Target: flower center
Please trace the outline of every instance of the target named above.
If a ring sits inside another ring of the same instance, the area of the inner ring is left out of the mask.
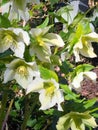
[[[37,41],[40,46],[43,46],[44,44],[44,43],[41,37],[37,37]]]
[[[13,40],[12,36],[8,35],[7,34],[4,38],[4,42],[7,43],[12,43],[13,41]]]
[[[51,96],[54,94],[55,87],[53,83],[49,82],[45,82],[44,85],[44,87],[46,91],[46,95]]]
[[[27,76],[28,74],[27,68],[24,66],[19,66],[17,69],[17,73],[24,76]]]

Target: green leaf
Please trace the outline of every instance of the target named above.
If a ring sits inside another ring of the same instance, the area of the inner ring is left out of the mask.
[[[10,0],[1,0],[1,2],[0,2],[2,5],[8,2]]]
[[[65,98],[67,100],[74,100],[78,102],[82,101],[83,100],[79,100],[80,95],[76,94],[73,92],[71,91],[73,90],[69,90],[71,89],[67,86],[69,85],[66,85],[60,84],[60,86],[64,91],[66,93]]]
[[[31,120],[33,119],[29,119],[27,122],[27,126],[32,127],[37,123],[37,120],[35,119]]]
[[[19,110],[20,110],[20,106],[19,101],[16,101],[15,104],[16,109]]]
[[[81,64],[83,65],[78,65],[75,69],[76,72],[78,73],[82,72],[89,71],[95,68],[93,67],[95,66],[93,66],[89,64]]]
[[[60,0],[48,0],[51,2],[51,6],[52,6]]]
[[[48,69],[41,66],[39,66],[40,74],[41,72],[41,77],[44,79],[49,79],[53,78],[54,79],[58,82],[58,78],[57,74],[53,71]]]
[[[90,108],[96,103],[96,99],[94,98],[95,99],[88,100],[84,102],[84,106],[86,109]]]
[[[44,113],[48,115],[53,115],[54,109],[48,109],[50,110],[45,110]]]
[[[73,72],[70,73],[71,79],[72,79],[78,74],[81,72],[89,71],[95,68],[93,67],[95,66],[88,64],[81,64],[79,65],[75,68],[74,68]]]
[[[49,22],[49,17],[46,17],[46,18],[42,24],[36,27],[40,28],[43,28],[47,26]]]
[[[57,55],[51,55],[50,60],[51,58],[51,63],[54,65],[61,65],[61,61],[59,56]]]
[[[11,27],[10,20],[9,22],[8,18],[6,18],[3,14],[3,17],[0,13],[0,25],[1,29],[2,27],[6,28]]]

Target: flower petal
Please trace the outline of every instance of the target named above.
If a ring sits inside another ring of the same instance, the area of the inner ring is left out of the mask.
[[[32,28],[30,31],[31,35],[34,37],[36,37],[40,35],[42,36],[46,34],[49,30],[51,27],[52,26],[47,26],[49,27],[41,28]]]
[[[84,36],[88,41],[93,42],[98,42],[98,34],[94,32],[92,32]]]
[[[72,82],[71,84],[72,86],[73,87],[78,90],[79,88],[80,90],[81,86],[80,84],[83,79],[83,72],[81,72],[76,76],[75,77]]]
[[[36,92],[40,91],[43,87],[43,80],[40,78],[35,78],[35,79],[31,81],[29,85],[27,86],[26,90],[26,94],[30,93],[31,92]]]
[[[12,2],[7,2],[7,3],[1,6],[1,10],[2,14],[10,12],[9,11],[10,6],[12,6]]]
[[[20,28],[10,28],[10,30],[12,30],[16,35],[20,36],[27,46],[28,45],[30,44],[30,38],[27,32],[23,30]]]
[[[83,72],[83,75],[88,77],[89,78],[93,81],[95,82],[97,78],[97,76],[95,72],[93,72],[89,71],[91,72]]]
[[[50,56],[51,54],[50,47],[47,46],[47,48],[43,49],[43,47],[37,46],[34,46],[30,47],[30,51],[29,49],[31,57],[34,53],[35,53],[39,60],[43,61],[44,62],[50,62]],[[46,46],[45,45],[45,47],[46,47]]]
[[[84,55],[82,56],[93,58],[98,56],[94,53],[94,50],[91,43],[87,43],[89,44],[83,46],[83,48],[79,50],[81,55]]]
[[[17,45],[16,46],[12,46],[10,47],[12,51],[13,51],[15,56],[21,58],[23,58],[24,50],[25,50],[25,46],[23,42],[17,42]]]
[[[51,33],[49,33],[45,35],[45,38],[48,40],[46,42],[50,44],[55,45],[59,47],[63,47],[64,46],[64,42],[61,37],[57,34]]]
[[[6,82],[10,81],[14,79],[14,76],[15,72],[13,70],[7,69],[6,70],[4,73],[4,79],[3,83],[8,83]]]

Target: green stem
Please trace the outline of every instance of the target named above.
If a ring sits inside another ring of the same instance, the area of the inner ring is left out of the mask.
[[[23,122],[21,126],[21,130],[25,130],[26,129],[27,121],[30,115],[30,110],[29,106],[28,95],[27,96],[25,99],[25,109],[24,118]]]
[[[98,111],[98,108],[94,108],[96,109],[90,110],[90,113],[92,113],[96,111]]]
[[[9,93],[5,92],[1,95],[3,96],[2,99],[1,103],[0,116],[0,128],[1,130],[2,126],[4,120],[5,114],[5,110],[8,96],[8,94]]]
[[[5,124],[6,126],[6,121],[7,121],[10,111],[12,107],[12,105],[14,101],[14,100],[13,98],[10,102],[9,108],[8,109],[3,123],[2,128],[1,130],[4,130]]]

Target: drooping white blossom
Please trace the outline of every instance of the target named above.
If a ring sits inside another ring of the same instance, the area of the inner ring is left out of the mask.
[[[25,49],[25,45],[27,45],[27,47],[30,43],[30,39],[29,34],[25,31],[19,28],[7,28],[9,29],[0,28],[0,40],[1,38],[0,47],[0,53],[2,53],[9,49],[9,48],[13,51],[15,56],[18,57],[23,58],[24,53]]]
[[[48,32],[50,28],[51,27],[46,27],[44,28],[32,28],[30,32],[32,37],[34,38],[34,43],[31,44],[30,49],[30,55],[32,56],[33,54],[37,54],[36,55],[41,61],[50,62],[51,50],[51,46],[63,47],[64,45],[64,43],[62,39],[58,34],[52,33],[48,33]]]
[[[11,20],[16,19],[20,19],[18,20],[23,19],[25,22],[29,20],[29,12],[27,7],[27,3],[37,3],[37,4],[41,2],[38,0],[11,0],[5,4],[1,6],[1,10],[2,14],[10,12],[9,13],[9,19]]]
[[[57,103],[58,110],[62,111],[61,102],[65,101],[64,100],[63,92],[60,88],[59,90],[59,85],[54,79],[44,80],[39,78],[39,79],[36,80],[35,83],[33,82],[30,83],[27,88],[27,94],[30,92],[38,92],[39,94],[39,100],[41,104],[41,105],[40,109],[42,110],[46,110],[56,105]]]
[[[6,69],[4,73],[4,79],[3,83],[7,83],[9,81],[14,80],[12,79],[16,80],[16,81],[21,87],[25,89],[27,88],[29,83],[32,81],[33,81],[38,77],[40,77],[40,74],[38,70],[37,66],[35,62],[28,62],[28,63],[23,60],[19,59],[16,59],[11,62],[12,63],[6,64]]]
[[[80,57],[79,54],[80,54],[86,57],[92,58],[96,57],[96,55],[92,46],[92,42],[98,42],[98,34],[94,32],[92,32],[90,33],[85,35],[81,35],[81,36],[78,42],[74,45],[73,52],[74,53],[76,62],[80,61]]]

